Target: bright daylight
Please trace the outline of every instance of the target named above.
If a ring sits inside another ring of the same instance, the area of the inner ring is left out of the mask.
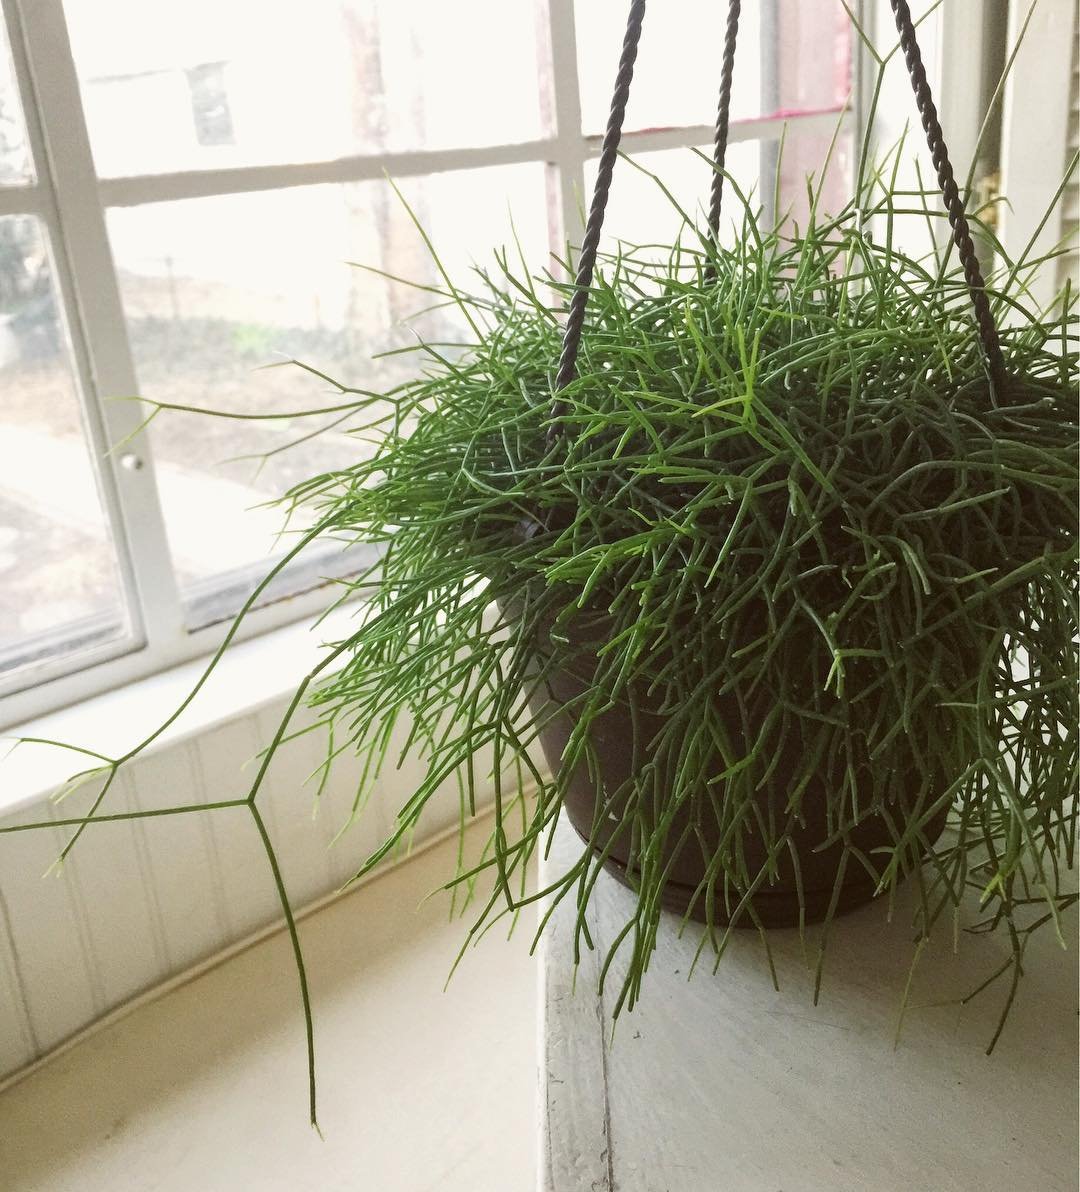
[[[0,0],[0,1190],[21,1192],[1072,1192],[1080,1178],[1078,832],[1080,16],[1065,0]]]

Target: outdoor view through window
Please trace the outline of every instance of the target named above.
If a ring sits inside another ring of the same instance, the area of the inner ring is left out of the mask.
[[[296,359],[348,386],[382,391],[423,366],[414,353],[372,358],[425,337],[462,344],[466,330],[446,305],[406,321],[431,298],[382,275],[433,285],[439,276],[411,219],[418,218],[454,277],[468,287],[471,266],[494,267],[493,249],[506,245],[531,269],[555,268],[591,183],[625,17],[624,0],[472,0],[462,7],[429,0],[206,0],[148,5],[136,0],[15,0],[0,45],[0,682],[6,690],[53,687],[52,705],[92,689],[94,667],[108,666],[112,684],[203,651],[299,528],[266,503],[308,475],[346,465],[371,445],[343,425],[285,452],[313,427],[297,420],[231,421],[164,412],[144,434],[127,439],[146,413],[130,397],[252,414],[325,405],[332,391],[323,378],[286,362]],[[799,213],[806,173],[819,168],[838,119],[844,120],[830,182],[842,194],[850,159],[850,28],[840,0],[770,0],[746,7],[734,94],[731,169],[749,191],[774,170],[782,117],[788,120],[781,195]],[[704,0],[679,0],[650,8],[623,148],[664,179],[690,211],[707,201],[709,166],[690,146],[708,147],[718,79],[723,7]],[[674,212],[649,178],[625,166],[616,172],[608,234],[640,241],[661,238]],[[267,594],[268,602],[305,591],[358,562],[346,543],[329,543],[298,561]],[[666,65],[679,57],[678,87]],[[394,177],[412,215],[385,178]]]

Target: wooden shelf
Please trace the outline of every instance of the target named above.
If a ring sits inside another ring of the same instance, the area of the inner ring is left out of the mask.
[[[575,982],[572,959],[574,912],[568,902],[557,909],[542,947],[540,1189],[544,1192],[970,1192],[1073,1192],[1077,1173],[1077,959],[1075,910],[1066,918],[1069,951],[1045,928],[1032,937],[1016,1002],[994,1054],[985,1056],[1007,990],[1001,981],[962,1009],[955,1002],[989,975],[1009,953],[1006,935],[973,937],[961,932],[956,955],[947,929],[922,953],[898,1046],[894,1046],[900,997],[913,958],[910,891],[899,899],[891,925],[882,904],[867,907],[833,923],[819,1006],[811,1004],[818,929],[807,930],[806,961],[796,931],[772,932],[770,938],[781,988],[775,992],[757,933],[738,932],[714,976],[708,952],[687,980],[701,930],[692,924],[679,938],[679,919],[666,914],[640,1005],[620,1018],[612,1042],[610,1014],[625,967],[617,956],[602,996],[596,991],[600,960],[633,909],[633,895],[605,874],[599,880],[589,924],[598,951],[584,954]],[[541,875],[541,888],[572,862],[581,844],[564,821]]]

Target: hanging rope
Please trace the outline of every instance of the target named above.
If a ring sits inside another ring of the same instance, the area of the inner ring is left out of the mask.
[[[901,46],[973,306],[978,330],[995,394],[1004,394],[1007,379],[1001,347],[971,235],[916,38],[915,28],[907,0],[891,0]],[[566,321],[555,385],[556,393],[574,379],[588,298],[640,39],[646,0],[632,0],[587,223],[581,247],[575,286]],[[741,11],[741,0],[729,0],[714,144],[714,165],[708,221],[714,244],[718,236],[729,125],[729,113],[736,42]],[[551,412],[553,420],[566,413],[566,403],[556,397]],[[547,434],[553,439],[559,431],[554,420]]]
[[[1004,395],[1007,377],[998,335],[966,217],[963,200],[959,193],[917,41],[914,25],[907,0],[891,0],[902,49],[950,224],[970,294],[980,337],[994,389],[998,396]]]
[[[736,42],[741,9],[741,0],[730,0],[726,27],[714,145],[714,173],[711,185],[711,196],[708,222],[713,241],[717,243],[724,180],[723,171],[725,164],[729,124],[729,113]]]
[[[556,390],[561,390],[574,379],[586,308],[615,162],[617,156],[645,9],[645,0],[632,0],[607,124],[604,136],[592,201],[580,253],[575,289],[564,330],[561,354],[555,384]],[[556,418],[565,412],[565,403],[556,399],[552,408],[552,417]],[[549,438],[556,434],[556,423],[551,423]]]

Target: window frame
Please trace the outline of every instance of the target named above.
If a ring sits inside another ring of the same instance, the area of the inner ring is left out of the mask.
[[[0,215],[27,213],[40,219],[50,243],[54,284],[70,346],[70,357],[105,512],[117,557],[131,632],[116,640],[64,655],[0,680],[0,724],[17,723],[210,653],[223,643],[230,621],[189,631],[172,565],[147,434],[109,454],[137,430],[143,415],[137,402],[103,401],[104,395],[138,394],[137,377],[106,225],[108,208],[330,183],[349,183],[522,163],[544,164],[550,201],[549,240],[554,253],[580,237],[586,163],[600,154],[601,137],[583,131],[573,0],[535,0],[539,57],[538,100],[551,132],[534,140],[490,146],[352,155],[324,161],[198,169],[159,174],[97,178],[61,0],[0,0],[9,38],[34,172],[33,182],[0,187]],[[854,36],[852,100],[828,111],[732,121],[729,143],[773,141],[786,125],[790,133],[831,130],[839,118],[847,128],[861,128],[863,50]],[[328,600],[325,586],[273,601],[249,613],[234,640],[246,639],[323,610]],[[623,132],[623,151],[635,153],[712,144],[713,124]],[[871,26],[873,0],[861,0],[857,7]],[[761,0],[764,8],[773,8],[778,0]]]

